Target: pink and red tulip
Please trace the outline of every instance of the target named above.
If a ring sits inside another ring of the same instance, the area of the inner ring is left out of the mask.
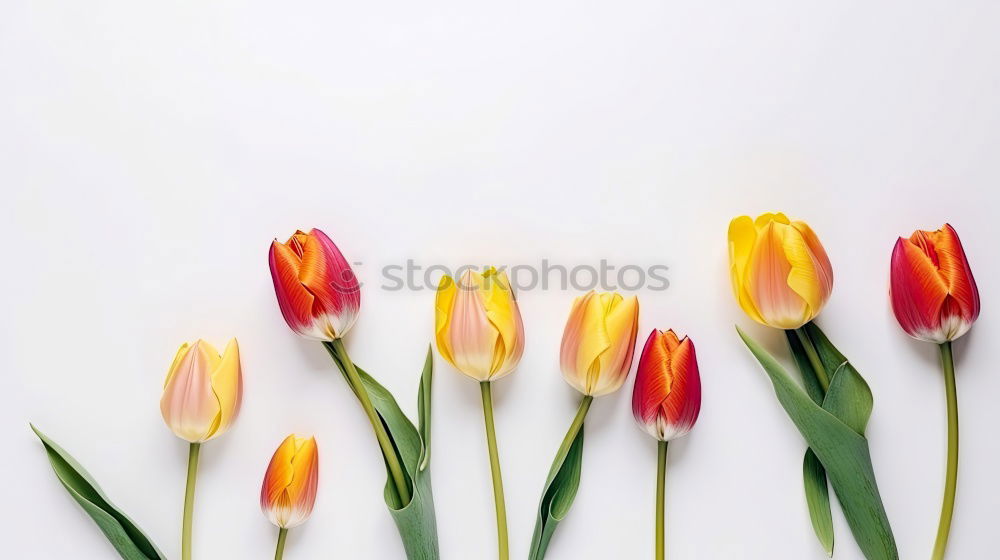
[[[977,287],[958,235],[952,226],[946,224],[937,231],[916,231],[908,238],[899,237],[892,253],[890,292],[893,311],[901,327],[911,336],[918,339],[939,344],[956,339],[967,332],[980,314],[980,300]]]
[[[701,404],[701,386],[694,344],[686,335],[681,341],[672,330],[665,331],[653,330],[646,342],[639,361],[633,395],[633,413],[640,426],[659,441],[669,441],[686,434],[691,430],[699,415]]]
[[[262,511],[273,524],[283,529],[296,527],[308,519],[314,507],[318,485],[318,450],[315,439],[298,437],[292,434],[285,439],[275,452],[268,466],[261,489],[260,500]]]
[[[360,304],[360,285],[350,265],[334,243],[320,229],[312,229],[307,233],[299,230],[284,243],[273,241],[269,254],[269,263],[275,290],[282,314],[292,330],[307,338],[324,341],[332,341],[342,337],[353,325],[358,315]]]

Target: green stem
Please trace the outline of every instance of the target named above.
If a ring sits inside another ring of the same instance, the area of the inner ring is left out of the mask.
[[[192,526],[195,492],[201,443],[190,443],[185,496],[182,523],[182,560],[190,560],[192,547]]]
[[[279,530],[275,554],[275,560],[282,560],[284,551],[288,528],[279,528]]]
[[[661,440],[658,444],[658,458],[657,479],[656,502],[656,560],[663,560],[665,556],[664,535],[665,482],[668,442]]]
[[[953,516],[957,484],[959,443],[959,426],[957,396],[954,365],[951,342],[940,344],[941,360],[945,379],[946,389],[948,429],[947,460],[946,478],[944,496],[939,524],[932,560],[940,560],[944,559]]]
[[[336,339],[330,343],[343,367],[344,372],[372,426],[391,476],[396,491],[404,507],[410,503],[411,495],[398,455],[386,431],[385,427],[373,406],[369,396],[363,385],[361,378],[341,339]]]
[[[480,383],[491,469],[494,494],[499,550],[499,560],[508,560],[509,552],[507,522],[503,486],[495,430],[491,390],[491,384],[488,380]]]
[[[556,460],[550,469],[549,477],[553,476],[558,469],[562,464],[560,458],[565,458],[577,435],[583,427],[584,421],[593,400],[593,396],[585,395],[582,399],[575,417],[567,433],[556,454]]]
[[[795,332],[805,351],[809,361],[815,372],[824,394],[828,391],[830,382],[829,377],[825,369],[814,345],[803,327],[799,327]]]

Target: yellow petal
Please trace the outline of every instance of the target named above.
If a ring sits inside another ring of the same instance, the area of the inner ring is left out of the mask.
[[[491,380],[510,372],[516,365],[523,350],[523,327],[517,303],[505,272],[498,272],[493,268],[489,268],[483,276],[483,303],[488,319],[500,335],[499,344],[496,345],[493,365],[491,369]]]
[[[806,322],[808,307],[804,299],[790,287],[788,281],[792,268],[785,254],[785,235],[788,230],[794,231],[791,227],[776,221],[771,221],[760,230],[747,269],[747,290],[765,324],[776,328],[789,329],[797,328]]]
[[[164,383],[164,388],[168,385],[177,371],[178,367],[182,362],[190,348],[189,344],[185,342],[180,346],[170,367]]]
[[[220,414],[218,425],[212,437],[223,434],[232,424],[238,415],[241,405],[243,388],[241,367],[238,344],[234,337],[229,342],[212,375],[212,388],[219,403]]]
[[[764,324],[763,319],[758,311],[748,290],[747,270],[751,254],[756,243],[757,231],[753,220],[748,216],[740,216],[731,221],[728,233],[730,260],[730,272],[734,294],[741,308],[753,319]]]
[[[822,307],[828,294],[825,290],[816,261],[805,239],[799,230],[793,227],[784,228],[782,239],[785,255],[790,267],[787,279],[788,286],[805,301],[808,307],[807,315],[810,319],[816,315]]]
[[[435,302],[435,335],[439,352],[446,361],[454,366],[455,362],[453,358],[448,335],[451,319],[451,315],[457,291],[456,282],[449,276],[445,275],[440,280]]]

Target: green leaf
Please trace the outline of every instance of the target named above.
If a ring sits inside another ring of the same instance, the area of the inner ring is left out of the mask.
[[[58,479],[70,494],[93,519],[124,560],[165,560],[165,557],[135,523],[111,502],[97,483],[87,471],[68,453],[34,426],[30,426],[44,446],[50,463]]]
[[[430,477],[431,392],[433,373],[433,361],[430,346],[428,348],[418,390],[418,426],[416,427],[402,411],[391,393],[360,367],[355,364],[365,389],[399,455],[408,480],[412,487],[412,496],[409,503],[403,504],[396,492],[387,469],[387,479],[384,490],[384,499],[396,523],[408,560],[439,560],[439,552],[436,519]],[[334,352],[329,353],[343,372],[343,365]]]
[[[889,522],[879,495],[867,440],[850,425],[829,410],[860,412],[865,398],[849,393],[859,387],[857,373],[853,367],[842,367],[835,372],[827,397],[830,409],[817,405],[770,354],[737,327],[740,336],[763,367],[772,382],[778,400],[824,467],[856,541],[868,560],[898,560],[898,553]],[[859,416],[849,420],[854,425]],[[846,380],[837,379],[846,375]]]
[[[811,523],[818,540],[828,556],[832,557],[834,546],[834,530],[827,476],[824,468],[811,449],[807,449],[803,461],[803,480],[805,495]],[[792,330],[786,330],[785,333],[795,362],[800,372],[806,392],[815,403],[822,405],[825,394],[816,372],[796,332]]]
[[[826,472],[822,464],[811,449],[807,449],[803,461],[803,477],[807,504],[811,522],[816,536],[828,557],[833,557],[834,541],[834,531],[830,498]]]
[[[542,496],[536,515],[536,522],[529,554],[529,560],[541,560],[544,556],[557,525],[565,518],[576,496],[581,476],[584,438],[584,429],[582,425],[570,446],[564,450],[560,449],[552,465],[544,487]]]

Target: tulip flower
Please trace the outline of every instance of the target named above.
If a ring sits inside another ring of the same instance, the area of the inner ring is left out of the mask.
[[[582,463],[583,429],[585,419],[594,398],[616,392],[625,382],[632,363],[637,333],[639,304],[635,296],[624,298],[616,293],[597,293],[592,291],[575,299],[565,327],[560,350],[560,362],[563,375],[567,382],[583,395],[575,417],[557,453],[545,484],[537,513],[529,560],[542,560],[557,524],[568,512],[576,492]]]
[[[593,291],[575,300],[565,328],[560,351],[561,370],[566,381],[578,391],[589,397],[601,396],[617,391],[625,381],[631,365],[637,332],[638,301],[635,295],[625,300],[618,293],[597,293]]]
[[[740,216],[731,221],[728,232],[732,286],[740,307],[755,321],[772,327],[784,329],[797,329],[815,318],[824,306],[832,291],[833,274],[830,262],[819,239],[808,225],[801,221],[791,221],[782,213],[766,213],[753,220],[748,216]]]
[[[263,482],[260,497],[261,508],[266,517],[279,528],[275,559],[280,560],[283,554],[287,531],[305,522],[311,514],[315,502],[318,483],[318,453],[315,437],[303,438],[292,434],[287,437],[276,450],[267,468]]]
[[[668,442],[685,435],[690,431],[698,417],[701,404],[701,387],[694,345],[687,336],[681,341],[672,330],[666,331],[653,330],[646,342],[639,360],[633,394],[633,415],[641,428],[658,440],[658,459],[656,505],[656,559],[664,559],[664,508],[666,463]]]
[[[285,320],[293,331],[307,338],[323,341],[332,341],[343,337],[353,325],[358,315],[360,304],[360,286],[350,265],[334,243],[320,229],[311,229],[308,233],[298,230],[284,243],[273,241],[269,254],[270,269],[280,309]]]
[[[320,341],[342,373],[370,423],[384,460],[388,481],[383,497],[396,521],[407,555],[435,557],[439,554],[432,496],[430,490],[428,449],[425,430],[429,414],[431,367],[426,365],[421,379],[420,431],[401,411],[392,395],[372,377],[358,368],[347,351],[343,338],[355,322],[360,308],[360,285],[349,263],[331,239],[317,228],[306,231],[298,230],[284,243],[274,240],[269,247],[269,265],[279,307],[286,322],[292,330],[303,337]]]
[[[952,521],[957,484],[959,441],[957,390],[951,342],[966,333],[978,317],[980,310],[979,293],[958,234],[952,226],[945,224],[942,229],[933,232],[918,230],[908,238],[898,238],[892,254],[890,272],[890,297],[894,313],[902,329],[912,337],[939,345],[946,388],[948,431],[947,465],[944,498],[932,560],[944,559]]]
[[[162,415],[169,428],[179,437],[189,442],[189,457],[182,530],[182,560],[191,560],[191,532],[196,480],[201,444],[222,434],[228,430],[238,415],[242,399],[242,375],[237,340],[231,339],[221,357],[213,346],[200,339],[192,345],[185,344],[181,346],[168,372],[160,405]]]
[[[967,332],[978,317],[980,310],[980,301],[977,287],[957,233],[952,226],[945,224],[942,229],[933,232],[918,230],[908,238],[899,237],[891,257],[891,283],[890,292],[893,311],[900,325],[907,334],[920,340],[941,344],[955,340]]]
[[[489,267],[482,274],[467,268],[457,283],[448,275],[441,279],[436,299],[436,336],[438,349],[443,358],[464,374],[480,382],[493,484],[498,532],[499,557],[504,560],[509,557],[506,511],[494,424],[491,383],[513,371],[522,356],[524,345],[523,325],[515,296],[505,272]]]

